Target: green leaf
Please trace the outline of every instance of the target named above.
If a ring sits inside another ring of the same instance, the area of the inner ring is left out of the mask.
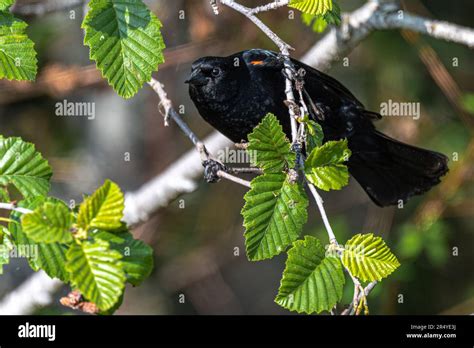
[[[10,236],[10,233],[6,227],[2,225],[0,225],[0,237],[1,235],[0,242],[0,275],[3,274],[3,266],[9,263],[10,259],[10,253],[14,246]]]
[[[265,171],[269,173],[280,173],[286,168],[291,167],[295,160],[295,153],[291,151],[291,146],[278,120],[274,115],[269,113],[265,117],[261,122],[261,123],[254,128],[253,132],[248,135],[249,144],[248,145],[248,150],[251,156],[252,162]]]
[[[340,9],[337,3],[333,0],[333,6],[332,10],[328,11],[324,14],[318,14],[302,13],[301,18],[303,23],[307,26],[311,27],[314,32],[319,33],[323,32],[327,28],[328,24],[339,25],[341,24],[341,20]]]
[[[333,3],[332,0],[290,0],[288,6],[296,9],[302,12],[314,15],[323,15],[329,11],[331,11],[333,7]]]
[[[14,4],[15,0],[0,0],[0,11],[4,11],[7,10]]]
[[[66,243],[73,241],[71,230],[73,219],[72,215],[66,204],[62,202],[53,203],[51,202],[47,202],[36,208],[33,213],[23,215],[22,220],[22,227],[24,232],[28,237],[36,242],[51,243],[55,242]]]
[[[325,21],[329,24],[340,25],[341,23],[341,19],[340,8],[338,4],[334,1],[333,2],[333,8],[332,10],[327,12],[324,16]]]
[[[48,163],[35,148],[33,144],[25,142],[19,138],[0,138],[0,186],[7,186],[9,183],[15,186],[25,198],[37,196],[42,196],[46,195],[50,187],[50,179],[52,175],[51,169]]]
[[[299,313],[318,313],[325,310],[329,311],[335,304],[341,300],[343,292],[343,288],[345,280],[340,260],[336,257],[332,256],[325,256],[325,250],[317,238],[310,236],[305,236],[305,239],[296,241],[288,252],[288,257],[286,264],[278,294],[275,300],[280,306]]]
[[[270,258],[280,253],[298,237],[307,218],[307,212],[308,200],[304,191],[298,183],[290,183],[284,174],[265,174],[252,179],[251,188],[244,196],[245,204],[242,210],[244,220],[247,256],[252,261]]]
[[[122,226],[121,221],[123,216],[124,202],[124,197],[118,185],[107,179],[105,183],[90,196],[84,200],[80,207],[77,222],[80,228],[86,231],[92,228],[107,230],[113,230],[118,229]]]
[[[342,263],[349,269],[353,276],[357,277],[363,281],[378,281],[386,277],[398,268],[400,264],[395,256],[386,245],[382,238],[369,234],[357,234],[350,239],[346,244],[342,256]]]
[[[109,83],[120,96],[129,98],[136,94],[143,84],[151,79],[152,72],[158,70],[158,65],[164,62],[163,51],[165,47],[160,30],[162,25],[158,19],[146,6],[141,0],[92,0],[89,4],[90,9],[82,25],[85,30],[85,36],[84,43],[90,47],[90,58],[96,61],[98,67]]]
[[[19,256],[26,257],[32,269],[36,271],[42,268],[51,278],[58,278],[66,283],[69,279],[69,275],[65,268],[66,258],[66,253],[68,246],[62,243],[38,243],[29,238],[23,231],[19,223],[9,223],[9,229],[13,236]],[[59,202],[57,199],[40,196],[39,197],[28,199],[20,202],[18,206],[29,209],[34,209],[42,205],[46,202],[56,203]],[[16,212],[12,212],[11,219],[20,222],[22,214]]]
[[[67,261],[66,268],[70,273],[70,278],[73,285],[81,291],[85,298],[94,303],[102,310],[105,311],[113,307],[119,299],[124,289],[125,277],[120,260],[122,256],[116,251],[110,249],[109,243],[100,239],[93,242],[85,241],[80,244],[73,244],[67,253]]]
[[[324,134],[321,125],[315,122],[315,121],[310,120],[306,122],[307,130],[307,150],[309,154],[314,148],[322,146],[322,143],[324,138]]]
[[[9,80],[27,80],[31,81],[35,79],[37,71],[37,63],[36,52],[34,49],[34,43],[28,37],[25,32],[27,25],[24,21],[16,18],[10,13],[5,11],[1,11],[1,8],[8,5],[9,1],[0,4],[0,78],[6,78]]]
[[[326,29],[328,24],[326,20],[325,21],[324,16],[318,15],[313,15],[305,13],[303,13],[302,16],[302,20],[304,24],[311,27],[313,31],[317,33],[321,33]]]
[[[99,231],[94,235],[94,239],[100,239],[109,242],[111,248],[119,252],[123,257],[121,261],[125,273],[127,277],[127,281],[136,287],[151,274],[154,262],[153,257],[153,249],[141,241],[133,238],[132,234],[128,232],[112,233],[104,231]]]
[[[344,163],[349,159],[351,152],[347,146],[347,140],[343,140],[339,141],[329,141],[320,147],[315,148],[312,150],[305,163],[305,170],[306,176],[310,182],[320,189],[328,191],[331,190],[338,190],[347,185],[348,184],[349,176],[348,168]]]

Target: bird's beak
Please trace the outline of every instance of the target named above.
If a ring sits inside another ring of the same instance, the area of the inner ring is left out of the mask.
[[[208,82],[208,78],[202,74],[200,69],[197,69],[193,70],[188,78],[185,82],[186,83],[191,85],[198,86],[206,85]]]

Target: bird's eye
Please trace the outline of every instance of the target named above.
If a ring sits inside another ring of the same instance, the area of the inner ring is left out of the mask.
[[[214,68],[211,73],[212,75],[212,76],[216,77],[220,75],[221,71],[219,68]]]

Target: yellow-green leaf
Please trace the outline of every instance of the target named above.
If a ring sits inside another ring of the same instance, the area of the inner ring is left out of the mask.
[[[50,179],[52,175],[51,169],[48,163],[36,149],[33,144],[25,142],[20,138],[6,138],[0,137],[0,186],[6,186],[10,184],[15,186],[25,198],[40,196],[46,195],[50,187]]]
[[[329,11],[331,11],[333,7],[333,0],[290,0],[288,6],[296,9],[302,12],[314,15],[323,15]]]
[[[15,211],[12,211],[10,218],[18,222],[11,222],[8,227],[12,235],[17,247],[17,252],[20,257],[26,257],[32,269],[36,271],[43,269],[51,278],[58,278],[66,283],[69,279],[69,275],[65,268],[66,258],[66,254],[68,247],[66,244],[57,242],[51,243],[44,243],[36,242],[28,237],[24,232],[20,223],[22,214]],[[20,207],[33,210],[46,202],[57,203],[60,201],[51,197],[38,196],[38,197],[26,199],[19,202]]]
[[[14,4],[15,0],[0,0],[0,11],[8,10],[13,4]]]
[[[119,186],[110,180],[106,180],[104,184],[98,189],[80,205],[77,223],[80,228],[86,231],[92,228],[107,230],[113,230],[118,229],[122,226],[121,221],[123,216],[124,202],[124,197]]]
[[[111,250],[108,242],[101,240],[97,240],[94,242],[85,241],[80,244],[73,244],[67,253],[67,261],[66,268],[70,274],[70,279],[74,287],[80,290],[83,295],[90,301],[94,303],[103,311],[110,309],[116,304],[122,295],[126,278],[120,260],[123,256],[115,250]]]
[[[320,189],[328,191],[331,190],[338,190],[347,185],[349,178],[349,174],[348,169],[345,163],[349,159],[351,152],[347,146],[347,140],[343,140],[339,141],[329,141],[319,147],[314,148],[306,160],[305,165],[305,170],[306,176],[310,182]]]
[[[58,242],[63,243],[67,243],[72,241],[71,227],[73,220],[71,212],[63,202],[47,202],[35,209],[32,213],[23,215],[22,220],[21,221],[24,233],[30,238],[36,242],[51,243]]]
[[[355,276],[364,281],[379,281],[389,275],[398,268],[400,264],[395,255],[390,250],[381,237],[375,236],[372,234],[357,234],[350,239],[346,244],[342,253],[342,262],[350,271]]]

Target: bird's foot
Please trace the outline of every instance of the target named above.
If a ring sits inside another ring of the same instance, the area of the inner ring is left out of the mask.
[[[215,183],[219,181],[220,180],[220,176],[218,174],[219,171],[223,171],[225,172],[227,171],[227,167],[222,163],[216,160],[212,159],[208,159],[204,161],[203,160],[202,164],[204,168],[204,179],[205,179],[207,183]]]

